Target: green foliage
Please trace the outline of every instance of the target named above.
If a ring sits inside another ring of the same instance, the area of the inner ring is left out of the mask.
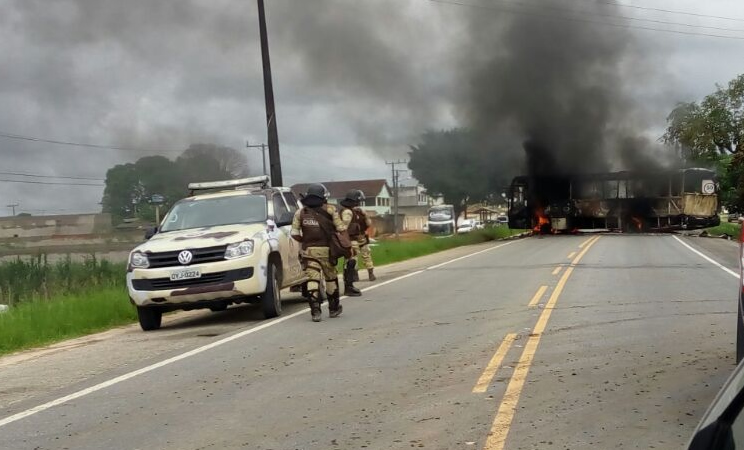
[[[717,85],[716,92],[705,97],[702,102],[681,103],[673,110],[667,118],[668,126],[663,138],[666,143],[675,146],[684,158],[695,160],[709,159],[718,155],[732,154],[738,151],[744,132],[744,75],[740,75],[729,83],[726,88]]]
[[[48,263],[45,255],[41,255],[34,259],[20,259],[0,263],[0,303],[8,304],[12,306],[33,301],[44,301],[60,295],[76,294],[88,290],[103,288],[114,288],[125,289],[125,265],[120,263],[116,264],[103,260],[99,261],[93,255],[81,263],[72,262],[69,256],[65,259],[54,264]]]
[[[107,287],[93,290],[85,290],[75,293],[54,295],[50,300],[35,300],[15,305],[7,312],[0,315],[0,355],[27,348],[43,345],[100,331],[136,321],[136,311],[129,303],[126,290],[122,288]]]
[[[445,203],[454,205],[456,217],[466,208],[467,204],[485,200],[498,194],[500,187],[496,181],[495,170],[489,154],[490,149],[473,130],[459,128],[450,130],[430,131],[423,133],[420,144],[411,146],[409,167],[413,176],[423,184],[429,192],[442,195]]]
[[[708,228],[705,231],[711,236],[719,237],[725,235],[735,240],[739,240],[741,233],[741,224],[735,223],[730,223],[722,221],[719,226]]]
[[[164,212],[175,202],[188,194],[187,185],[191,182],[222,180],[245,175],[247,164],[245,156],[231,148],[205,144],[193,144],[174,161],[162,156],[150,156],[141,158],[134,163],[120,164],[108,170],[106,177],[106,184],[102,201],[103,211],[111,213],[116,224],[127,218],[135,217],[149,221],[155,221],[155,206],[150,204],[151,195],[158,194],[165,196],[165,202],[161,207]]]

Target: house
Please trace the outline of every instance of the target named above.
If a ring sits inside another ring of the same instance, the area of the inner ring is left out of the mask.
[[[346,196],[347,192],[353,189],[359,189],[364,193],[366,200],[362,206],[365,211],[373,212],[377,215],[382,215],[391,214],[393,203],[392,192],[385,179],[375,179],[371,180],[358,180],[321,182],[328,190],[330,194],[329,204],[338,204]],[[312,183],[300,183],[291,186],[291,190],[298,196],[306,191],[308,186]]]
[[[398,187],[398,203],[399,207],[427,206],[431,204],[431,200],[428,195],[426,190],[423,185],[416,184],[408,186],[402,185]]]

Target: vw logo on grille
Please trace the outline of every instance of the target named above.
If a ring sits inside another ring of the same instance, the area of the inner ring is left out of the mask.
[[[187,250],[183,250],[185,251],[180,252],[178,256],[178,260],[182,265],[186,265],[190,264],[193,258],[193,254],[189,251]]]

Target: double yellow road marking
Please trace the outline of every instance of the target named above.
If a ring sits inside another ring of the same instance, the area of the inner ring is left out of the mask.
[[[583,242],[579,247],[581,251],[571,262],[559,280],[528,339],[518,363],[515,368],[493,423],[483,450],[503,450],[527,376],[537,350],[542,334],[546,327],[555,306],[563,290],[575,267],[592,246],[600,239],[598,235]],[[490,375],[485,382],[486,372],[482,376],[473,392],[485,392],[513,340],[507,345],[507,339],[511,335],[507,335],[486,370]],[[543,285],[532,300],[537,303],[544,293]],[[493,366],[494,361],[498,364]],[[486,383],[484,388],[482,383]]]

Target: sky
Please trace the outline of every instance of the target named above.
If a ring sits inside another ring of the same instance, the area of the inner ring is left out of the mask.
[[[549,96],[553,103],[571,102],[590,85],[607,101],[600,130],[655,141],[663,133],[666,116],[678,101],[696,101],[744,71],[744,4],[734,0],[617,1],[605,0],[265,0],[284,183],[390,177],[389,160],[405,159],[410,147],[425,130],[499,123],[498,130],[514,122],[503,144],[517,148],[534,112],[528,101]],[[174,158],[194,142],[226,145],[247,153],[253,174],[261,173],[261,151],[244,147],[266,141],[263,83],[255,1],[241,0],[0,0],[0,134],[43,139],[39,141],[0,137],[0,215],[10,215],[14,203],[16,213],[51,214],[99,211],[106,169],[155,153]],[[564,132],[573,125],[558,113],[540,119],[557,120]],[[42,140],[94,144],[90,147],[49,143]],[[552,76],[570,69],[573,78]],[[608,120],[623,126],[607,127]]]

